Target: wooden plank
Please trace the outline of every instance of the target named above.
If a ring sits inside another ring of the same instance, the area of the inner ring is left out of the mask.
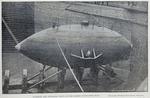
[[[27,87],[27,69],[23,69],[22,79],[23,77],[22,82],[22,93],[26,93]]]
[[[3,88],[3,93],[6,94],[7,94],[9,90],[9,86],[10,74],[9,70],[5,70],[5,76]]]

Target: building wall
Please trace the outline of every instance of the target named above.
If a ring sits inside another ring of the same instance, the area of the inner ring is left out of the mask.
[[[2,5],[2,16],[13,33],[18,41],[20,42],[21,41],[30,35],[34,33],[34,3],[30,2],[31,3],[19,2],[3,2]],[[10,35],[4,24],[2,26],[2,46],[3,52],[14,52],[17,50],[14,48],[15,44],[14,41]]]

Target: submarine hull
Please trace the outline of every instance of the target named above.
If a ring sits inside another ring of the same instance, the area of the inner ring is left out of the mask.
[[[132,44],[124,37],[118,33],[109,29],[102,27],[94,26],[94,27],[91,25],[82,27],[81,25],[75,24],[73,25],[64,25],[57,28],[49,28],[47,29],[34,34],[29,37],[21,42],[17,45],[16,44],[16,49],[26,56],[36,61],[45,65],[46,65],[63,68],[66,64],[66,63],[58,45],[59,43],[67,59],[71,66],[72,67],[80,66],[81,67],[87,68],[96,64],[102,65],[111,63],[117,61],[122,60],[126,60],[130,56],[130,52],[132,47]],[[90,59],[86,60],[73,57],[71,54],[74,54],[78,56],[83,56],[81,55],[81,51],[82,49],[84,55],[86,55],[90,50],[91,54],[91,57],[93,57],[92,50],[94,49],[95,51],[95,55],[102,54],[99,58],[95,59]]]

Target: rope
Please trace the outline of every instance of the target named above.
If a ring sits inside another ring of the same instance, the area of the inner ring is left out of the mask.
[[[6,22],[3,18],[2,16],[2,20],[9,33],[17,45],[19,43],[15,36],[14,35],[9,27]]]
[[[74,78],[76,81],[78,85],[82,92],[84,92],[84,91],[78,80],[75,75],[72,69],[71,68],[71,67],[63,51],[57,39],[56,37],[57,43],[62,54],[69,68],[71,72],[74,77]]]

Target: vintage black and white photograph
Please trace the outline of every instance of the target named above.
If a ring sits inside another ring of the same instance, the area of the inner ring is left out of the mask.
[[[2,94],[21,94],[44,93],[54,93],[97,92],[101,93],[102,92],[148,92],[148,1],[52,1],[54,2],[49,1],[15,2],[10,1],[8,2],[1,2],[2,8],[2,15],[1,19],[2,23],[2,86]]]

